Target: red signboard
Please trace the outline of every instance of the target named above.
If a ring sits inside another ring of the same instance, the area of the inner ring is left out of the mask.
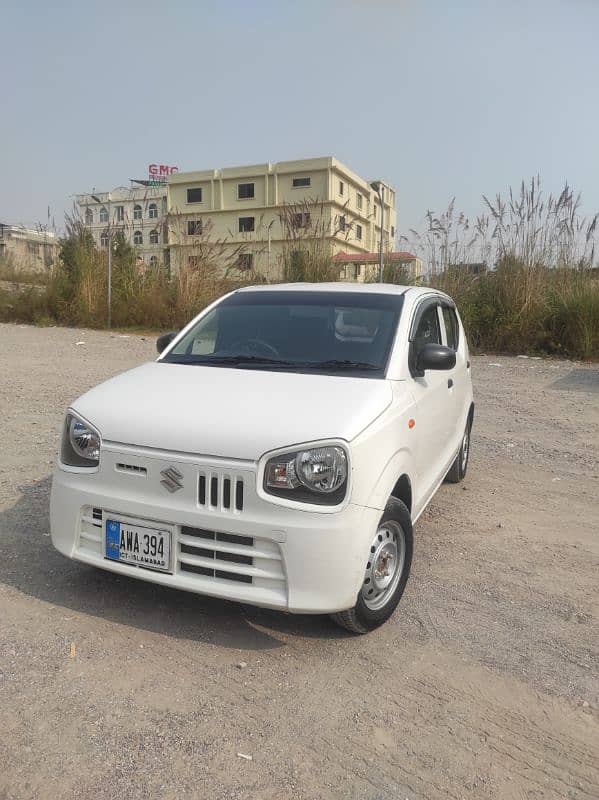
[[[174,166],[159,164],[150,164],[148,168],[149,180],[159,182],[165,183],[168,177],[173,174],[178,172],[178,167]]]

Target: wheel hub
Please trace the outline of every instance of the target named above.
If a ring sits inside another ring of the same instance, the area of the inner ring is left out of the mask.
[[[371,546],[361,594],[366,605],[373,611],[383,607],[396,588],[402,573],[405,557],[405,540],[403,531],[400,525],[394,521],[387,521],[377,531]]]
[[[375,564],[373,570],[373,581],[377,588],[382,589],[388,584],[389,580],[393,574],[396,557],[396,547],[394,542],[389,542],[383,544],[376,553],[375,558]]]

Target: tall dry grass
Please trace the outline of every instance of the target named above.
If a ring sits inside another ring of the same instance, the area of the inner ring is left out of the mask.
[[[350,228],[346,226],[344,215],[335,214],[323,203],[316,199],[308,200],[283,205],[279,214],[279,219],[284,242],[281,267],[281,277],[284,282],[326,282],[339,280],[340,267],[332,263],[332,238],[340,235],[349,236]]]
[[[514,192],[483,199],[485,211],[472,223],[451,204],[442,214],[428,212],[424,229],[404,237],[401,245],[417,253],[429,267],[423,282],[440,288],[455,299],[474,350],[513,353],[546,353],[586,359],[599,359],[599,270],[596,265],[597,216],[587,219],[580,213],[580,198],[567,185],[559,195],[545,198],[537,177]],[[160,265],[139,268],[134,250],[119,233],[114,239],[112,318],[114,326],[160,329],[179,328],[209,303],[236,287],[264,281],[264,277],[240,268],[240,255],[267,241],[264,231],[256,231],[257,242],[249,241],[233,249],[226,240],[214,240],[208,227],[193,240],[181,233],[185,256],[172,272]],[[0,288],[0,319],[43,324],[105,326],[107,315],[107,252],[96,248],[87,228],[78,219],[70,217],[62,244],[60,263],[49,276],[45,286]],[[282,207],[280,221],[284,244],[278,278],[287,281],[338,281],[340,268],[332,263],[330,235],[341,231],[341,220],[316,200]],[[384,281],[403,284],[412,282],[404,266],[385,260]],[[478,274],[473,274],[472,265],[476,263]]]
[[[422,258],[428,269],[423,282],[446,291],[457,303],[473,346],[479,349],[512,353],[542,352],[588,359],[599,358],[599,271],[596,265],[597,255],[598,215],[587,218],[581,213],[581,197],[566,184],[560,194],[544,196],[539,177],[535,177],[515,191],[510,188],[505,196],[497,194],[493,200],[483,195],[483,212],[471,222],[465,214],[456,211],[454,200],[443,213],[427,212],[423,231],[411,230],[401,243]]]
[[[134,327],[148,329],[160,329],[181,327],[206,306],[233,288],[259,281],[254,274],[232,269],[223,271],[215,255],[215,246],[208,235],[193,243],[189,251],[194,257],[181,263],[173,276],[162,265],[148,266],[139,264],[135,252],[120,231],[113,240],[112,279],[112,325],[119,328]],[[37,324],[59,324],[102,328],[107,325],[107,252],[97,248],[87,228],[77,217],[67,217],[67,233],[62,242],[60,262],[49,276],[45,286],[17,291],[0,290],[0,319]]]

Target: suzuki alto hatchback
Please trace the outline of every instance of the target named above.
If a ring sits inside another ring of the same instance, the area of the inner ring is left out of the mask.
[[[203,311],[182,331],[159,338],[159,359],[116,376],[78,398],[67,411],[51,498],[51,538],[58,551],[78,561],[166,586],[295,613],[329,613],[343,626],[358,634],[374,629],[393,614],[408,580],[413,550],[413,525],[444,480],[459,482],[466,472],[474,411],[468,346],[456,307],[448,296],[428,288],[333,283],[249,287],[230,293]]]

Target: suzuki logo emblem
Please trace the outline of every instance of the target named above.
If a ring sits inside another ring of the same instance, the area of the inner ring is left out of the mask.
[[[171,493],[183,488],[183,474],[173,466],[171,466],[161,471],[160,474],[163,478],[160,483]]]

